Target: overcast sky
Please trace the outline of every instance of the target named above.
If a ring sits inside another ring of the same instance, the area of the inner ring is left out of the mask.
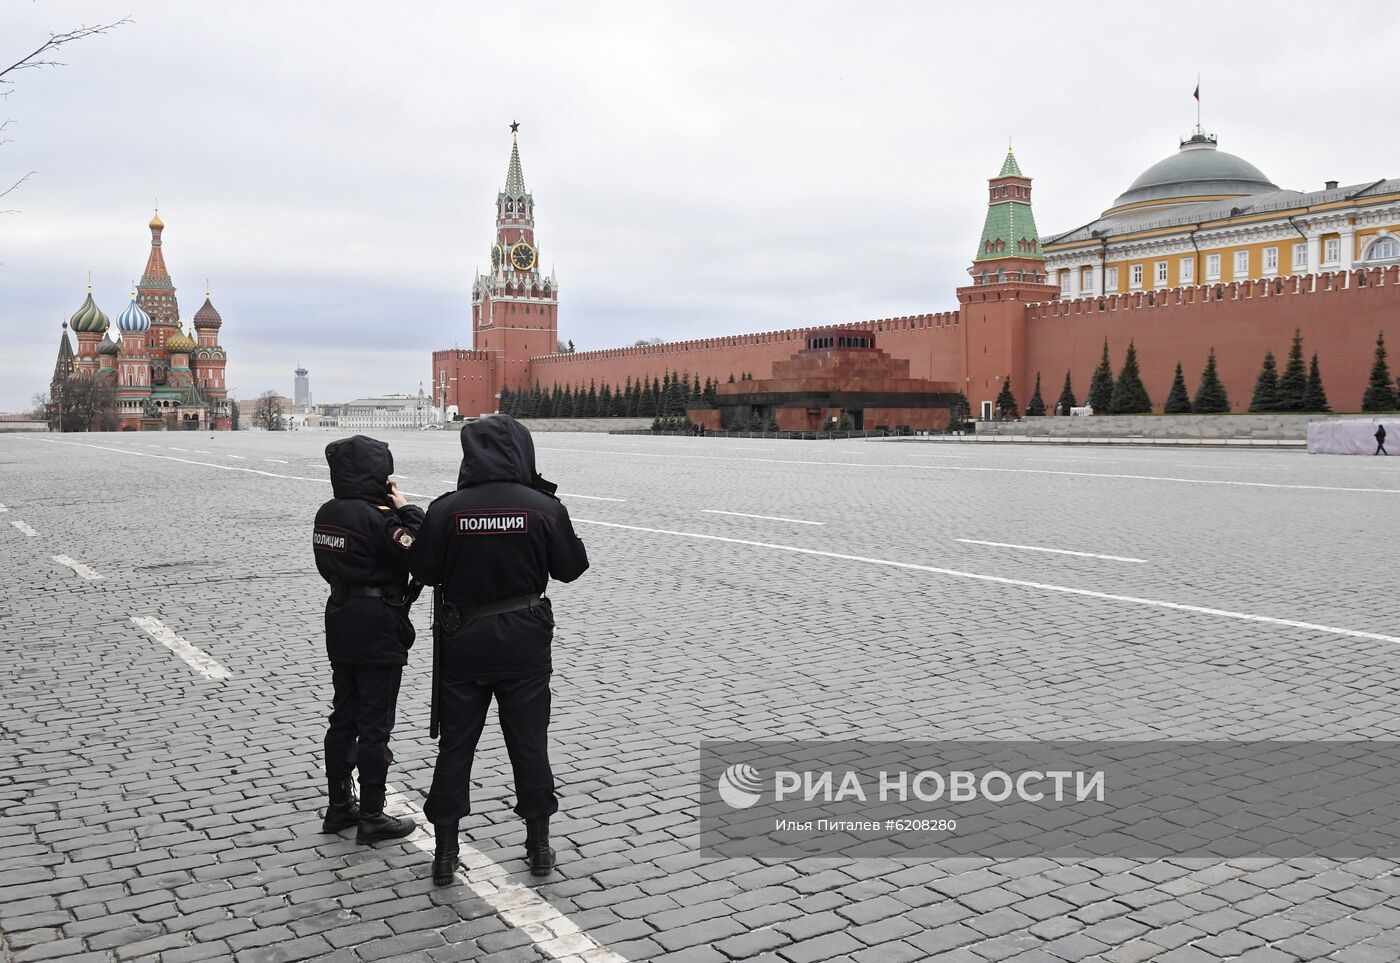
[[[489,263],[495,196],[505,180],[512,120],[518,120],[525,183],[535,196],[540,254],[561,281],[560,336],[582,349],[954,309],[985,213],[985,179],[998,172],[1009,138],[1034,186],[1035,215],[1042,235],[1075,227],[1101,212],[1145,168],[1171,153],[1196,120],[1191,91],[1201,73],[1205,127],[1284,188],[1310,189],[1400,175],[1394,60],[1400,29],[1393,2],[1104,4],[988,3],[441,3],[98,0],[44,3],[6,0],[0,12],[0,61],[7,66],[53,32],[130,15],[134,23],[64,49],[65,68],[20,72],[0,115],[13,119],[0,152],[0,184],[37,172],[0,205],[19,212],[0,215],[0,410],[19,410],[49,382],[62,319],[79,307],[90,270],[98,304],[115,319],[147,258],[151,209],[159,198],[168,264],[186,320],[197,310],[208,278],[229,352],[228,383],[245,399],[272,387],[290,395],[295,364],[308,366],[317,402],[416,388],[429,374],[432,349],[468,345],[472,271]]]

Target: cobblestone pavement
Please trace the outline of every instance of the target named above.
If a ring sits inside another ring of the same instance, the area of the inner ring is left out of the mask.
[[[1285,452],[991,448],[882,442],[787,442],[558,434],[540,438],[541,471],[558,481],[593,558],[592,572],[552,591],[558,620],[553,741],[565,798],[556,826],[559,873],[543,883],[526,877],[500,733],[488,726],[476,774],[478,811],[465,826],[480,855],[452,888],[433,889],[426,856],[412,840],[367,847],[320,833],[320,741],[330,688],[319,625],[325,589],[314,574],[307,537],[314,508],[327,497],[322,434],[0,436],[0,575],[0,920],[4,960],[419,960],[910,961],[1379,961],[1400,959],[1400,878],[1393,860],[802,860],[701,859],[696,852],[697,745],[701,738],[1395,738],[1400,704],[1393,554],[1400,532],[1400,462]],[[417,808],[429,783],[427,610],[419,606],[420,642],[404,680],[391,781]],[[455,433],[391,434],[404,489],[430,498],[453,484],[458,453]],[[213,661],[180,658],[181,640]]]

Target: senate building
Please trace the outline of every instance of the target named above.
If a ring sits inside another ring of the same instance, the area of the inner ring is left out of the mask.
[[[495,411],[502,393],[561,387],[582,395],[596,385],[617,387],[661,378],[719,386],[690,416],[714,428],[756,418],[784,429],[811,429],[840,421],[864,427],[939,428],[948,423],[952,406],[966,399],[973,418],[991,418],[1003,389],[1025,404],[1038,381],[1050,407],[1067,378],[1083,397],[1106,347],[1116,371],[1131,345],[1154,410],[1160,413],[1178,363],[1193,384],[1212,355],[1234,411],[1245,411],[1264,355],[1284,356],[1296,333],[1317,357],[1333,409],[1358,410],[1379,335],[1400,339],[1400,180],[1377,180],[1305,191],[1278,186],[1255,164],[1221,150],[1216,136],[1197,127],[1168,157],[1124,174],[1125,191],[1086,210],[1081,226],[1041,235],[1033,215],[1032,181],[1010,150],[986,185],[987,208],[980,237],[969,224],[968,283],[951,292],[928,292],[955,302],[945,310],[801,328],[565,353],[558,351],[560,292],[553,276],[542,273],[534,196],[526,189],[514,124],[505,184],[498,194],[488,273],[478,273],[471,286],[470,346],[433,352],[431,401],[447,416],[470,417]],[[1064,182],[1041,188],[1089,195],[1093,185]]]

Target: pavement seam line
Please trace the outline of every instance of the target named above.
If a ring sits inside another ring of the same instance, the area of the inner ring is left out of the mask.
[[[942,575],[1015,587],[1213,616],[1229,619],[1303,629],[1325,634],[1400,644],[1400,637],[1321,624],[1167,601],[977,573],[907,562],[841,553],[824,550],[700,533],[651,528],[597,520],[574,518],[575,523],[728,543]]]
[[[565,914],[532,888],[511,879],[511,873],[471,844],[459,841],[460,865],[466,878],[466,886],[490,906],[502,920],[526,934],[538,950],[557,960],[585,959],[589,963],[628,963],[627,959],[599,944]],[[394,808],[412,815],[420,826],[404,841],[432,858],[435,850],[435,839],[427,830],[427,821],[402,792],[392,789],[385,798]]]
[[[177,634],[159,619],[152,616],[130,616],[131,622],[170,650],[193,669],[197,673],[207,679],[218,681],[227,680],[231,675],[230,671],[212,657]]]

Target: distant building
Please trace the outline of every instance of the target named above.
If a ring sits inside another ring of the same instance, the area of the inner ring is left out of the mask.
[[[413,429],[441,421],[440,413],[420,386],[417,395],[395,394],[357,399],[344,403],[336,420],[340,428],[356,430],[363,429]]]
[[[308,369],[299,366],[295,369],[294,392],[293,398],[295,407],[299,409],[305,409],[310,407],[312,403],[309,385]]]

